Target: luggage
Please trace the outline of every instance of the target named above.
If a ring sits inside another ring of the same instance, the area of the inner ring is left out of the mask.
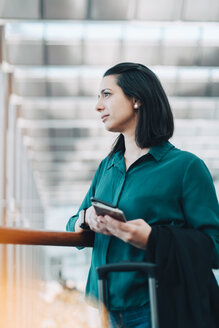
[[[106,307],[106,282],[108,273],[112,272],[133,271],[141,271],[148,275],[149,287],[150,304],[151,316],[151,328],[158,328],[158,310],[157,305],[156,282],[156,265],[152,263],[128,262],[122,262],[120,263],[107,264],[97,268],[98,280],[99,300],[99,304],[101,317],[102,327],[107,328],[108,326],[108,317]]]

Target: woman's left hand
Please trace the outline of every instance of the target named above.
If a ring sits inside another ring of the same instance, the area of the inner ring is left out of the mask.
[[[124,241],[125,242],[129,243],[138,248],[145,249],[146,249],[148,238],[150,234],[151,230],[151,226],[146,223],[143,219],[137,219],[125,222],[125,223],[117,220],[107,215],[103,216],[98,216],[98,220],[99,224],[105,226],[108,232]]]

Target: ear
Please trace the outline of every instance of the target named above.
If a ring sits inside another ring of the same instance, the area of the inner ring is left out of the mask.
[[[133,99],[134,110],[135,109],[139,109],[140,105],[141,107],[141,102],[139,100]]]

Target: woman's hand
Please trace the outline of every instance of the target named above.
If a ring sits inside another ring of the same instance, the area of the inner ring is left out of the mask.
[[[98,216],[97,218],[99,222],[98,225],[99,229],[102,229],[108,232],[107,233],[115,236],[126,242],[131,244],[136,247],[142,249],[146,249],[148,238],[152,229],[151,230],[151,226],[146,223],[143,219],[137,219],[125,222],[121,222],[107,215],[103,216]]]
[[[96,232],[108,235],[112,235],[111,234],[108,230],[106,226],[100,222],[100,218],[103,218],[99,216],[98,217],[93,206],[91,206],[86,210],[86,214],[85,219],[86,223],[89,225],[90,229]]]
[[[146,223],[143,219],[137,219],[125,222],[121,222],[107,215],[103,216],[97,216],[93,205],[86,210],[85,222],[89,225],[90,229],[96,232],[108,235],[113,235],[119,238],[125,242],[129,243],[138,248],[145,249],[147,244],[148,238],[151,231],[151,226]]]

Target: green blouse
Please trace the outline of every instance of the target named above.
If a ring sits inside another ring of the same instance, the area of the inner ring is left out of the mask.
[[[91,206],[90,196],[94,196],[115,205],[124,211],[127,220],[143,218],[150,226],[168,224],[198,229],[209,236],[215,245],[214,266],[218,266],[219,260],[219,206],[211,175],[203,161],[193,154],[176,148],[169,142],[164,142],[159,145],[152,147],[148,153],[137,160],[126,170],[123,152],[116,152],[111,158],[107,156],[100,164],[93,179],[91,186],[80,207],[77,214],[71,217],[67,224],[67,231],[74,231],[74,226],[80,210]],[[97,298],[98,293],[96,267],[108,263],[124,261],[147,261],[147,252],[122,241],[118,238],[95,233],[95,238],[90,269],[86,289],[86,296]],[[123,310],[145,304],[148,300],[147,285],[147,277],[138,272],[128,272],[124,273],[110,273],[108,281],[109,300],[108,305],[111,310]]]

